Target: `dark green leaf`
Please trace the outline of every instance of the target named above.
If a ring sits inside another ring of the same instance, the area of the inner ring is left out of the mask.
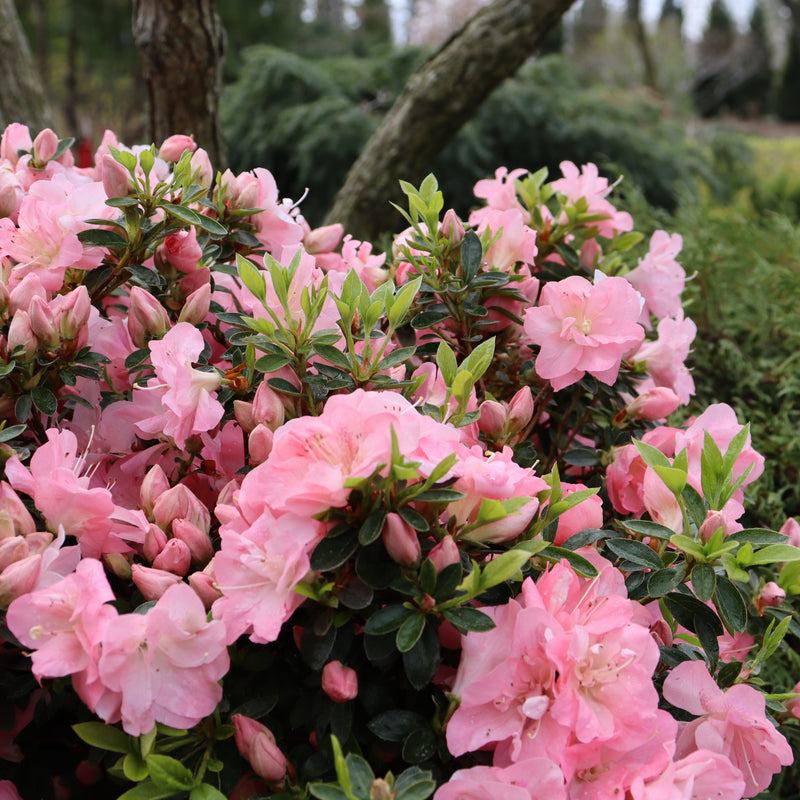
[[[645,520],[631,520],[629,521],[621,521],[622,526],[632,532],[645,536],[668,540],[676,533],[669,528],[658,523]]]
[[[555,561],[563,559],[567,561],[573,569],[581,575],[592,578],[597,576],[599,573],[597,569],[592,563],[582,556],[570,550],[565,549],[562,547],[551,545],[537,554],[543,556],[551,560]]]
[[[382,589],[388,587],[400,573],[400,566],[390,558],[381,543],[376,543],[360,550],[356,558],[356,572],[360,579],[374,589]]]
[[[664,603],[677,622],[689,630],[696,633],[697,619],[703,619],[710,630],[718,636],[723,634],[723,626],[716,614],[706,605],[695,597],[681,592],[674,592],[662,598]],[[716,587],[719,588],[719,581]]]
[[[357,529],[352,529],[336,537],[328,536],[321,540],[312,553],[310,560],[311,569],[321,572],[334,569],[340,566],[354,554],[359,544]]]
[[[0,429],[0,443],[9,441],[24,432],[27,426],[23,424],[24,425],[16,425],[10,426]]]
[[[411,732],[428,724],[426,719],[418,713],[402,709],[393,709],[381,713],[370,720],[367,724],[368,729],[376,736],[386,741],[397,742],[402,741]]]
[[[682,497],[689,513],[696,526],[699,528],[705,519],[707,510],[705,502],[702,497],[693,486],[687,483],[682,492]]]
[[[598,450],[593,448],[578,447],[574,447],[562,457],[565,463],[575,466],[586,467],[593,466],[599,463],[600,459],[600,454]]]
[[[379,508],[370,512],[360,527],[358,534],[358,539],[361,544],[366,546],[377,540],[384,528],[386,516],[386,510]]]
[[[150,351],[149,348],[143,348],[134,351],[127,356],[124,363],[125,368],[129,370],[134,369],[147,361],[150,355]]]
[[[717,681],[720,688],[725,689],[734,684],[736,680],[741,672],[743,666],[742,662],[734,660],[722,665],[720,668]]]
[[[437,749],[437,739],[435,734],[429,725],[411,732],[407,737],[404,742],[402,750],[402,757],[407,763],[416,764],[425,762],[435,754]]]
[[[727,629],[732,633],[744,632],[747,622],[747,608],[741,593],[735,585],[725,576],[716,576],[716,586],[714,594],[714,603]]]
[[[212,236],[219,237],[227,235],[228,229],[220,223],[183,206],[164,202],[163,207],[170,214],[183,222],[197,226],[209,232]]]
[[[405,362],[414,355],[416,351],[416,347],[407,347],[394,350],[379,361],[376,367],[377,370],[384,370],[396,366]]]
[[[744,543],[749,542],[755,545],[761,546],[771,544],[785,544],[789,541],[787,536],[771,530],[765,529],[747,529],[731,533],[727,538]]]
[[[390,605],[382,608],[373,613],[367,621],[365,627],[365,633],[369,635],[382,635],[397,630],[402,624],[407,619],[412,615],[418,616],[412,610],[400,605]]]
[[[38,386],[32,388],[30,393],[33,404],[41,413],[47,416],[53,416],[57,411],[57,400],[55,396],[47,387]]]
[[[160,287],[165,285],[165,280],[161,275],[153,270],[141,265],[128,265],[126,269],[132,281],[136,284],[146,287]]]
[[[352,371],[352,366],[347,355],[332,345],[314,343],[314,350],[323,358],[346,372]]]
[[[442,502],[446,503],[458,501],[466,496],[464,493],[450,489],[437,489],[433,488],[414,496],[413,499],[416,502],[424,502],[433,503]]]
[[[8,363],[0,364],[0,378],[4,377],[9,374],[15,369],[16,365],[15,361],[11,360]]]
[[[662,569],[664,565],[660,557],[647,545],[640,541],[620,538],[616,538],[606,540],[605,545],[614,553],[630,562],[639,566],[656,570]]]
[[[301,397],[301,393],[292,383],[280,378],[272,378],[268,380],[268,385],[272,388],[284,394]]]
[[[430,526],[427,520],[419,513],[409,506],[402,506],[397,512],[405,522],[417,531],[425,532],[429,530]]]
[[[123,248],[127,246],[127,240],[115,231],[102,229],[90,228],[76,234],[81,243],[87,246],[96,246],[110,248]]]
[[[446,310],[440,311],[426,311],[416,315],[411,321],[411,326],[416,329],[426,329],[445,320],[450,318],[450,313]]]
[[[397,632],[396,641],[397,648],[401,653],[405,653],[412,649],[421,636],[426,624],[426,618],[425,614],[415,613],[403,620]]]
[[[692,569],[691,578],[692,588],[699,599],[705,602],[711,599],[715,589],[716,581],[716,575],[714,570],[710,565],[698,564]]]
[[[139,204],[138,197],[133,196],[110,198],[105,201],[105,204],[111,207],[117,207],[121,208],[135,206]]]
[[[256,360],[254,365],[255,369],[262,373],[270,373],[275,372],[288,364],[292,360],[290,355],[283,353],[279,354],[271,353],[261,357]]]
[[[599,540],[614,535],[612,532],[599,529],[585,529],[585,530],[575,533],[562,543],[561,547],[571,550],[575,550]]]
[[[483,254],[483,249],[479,238],[473,231],[467,231],[464,235],[461,246],[461,255],[463,279],[465,285],[469,285],[477,274],[480,267]]]
[[[463,632],[470,631],[487,631],[493,629],[495,625],[494,621],[485,613],[471,606],[463,606],[454,608],[447,609],[442,612],[444,617],[454,625],[458,629]]]
[[[455,563],[447,566],[438,574],[436,587],[433,595],[437,602],[441,602],[452,597],[456,587],[461,583],[463,573],[463,569],[460,563]]]
[[[647,583],[647,589],[649,596],[655,598],[664,596],[676,589],[682,582],[685,576],[684,569],[671,567],[658,570],[650,574]]]
[[[719,658],[719,646],[718,637],[715,631],[715,627],[706,616],[695,616],[695,630],[701,645],[707,656],[711,672],[714,672]]]
[[[316,670],[321,670],[329,658],[337,637],[337,628],[332,624],[320,631],[315,630],[315,626],[306,626],[302,631],[300,648],[303,659],[310,668]]]
[[[430,559],[425,559],[422,564],[419,574],[419,583],[420,589],[424,594],[432,595],[435,591],[437,579],[436,567]]]
[[[426,625],[418,641],[411,650],[403,654],[404,671],[412,686],[417,690],[421,690],[431,682],[440,664],[440,648],[437,633],[433,625]]]

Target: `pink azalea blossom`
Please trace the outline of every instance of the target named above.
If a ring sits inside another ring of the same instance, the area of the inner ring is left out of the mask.
[[[690,319],[684,318],[682,310],[675,318],[668,317],[661,320],[657,325],[658,340],[644,342],[633,356],[632,361],[646,366],[649,378],[641,383],[638,390],[641,394],[652,386],[660,386],[672,389],[684,405],[688,403],[695,390],[694,382],[685,364],[697,331],[695,323]]]
[[[650,328],[650,312],[659,320],[667,317],[674,317],[681,312],[681,295],[685,286],[685,270],[675,259],[682,247],[682,237],[678,234],[670,234],[660,230],[655,232],[651,238],[649,250],[645,257],[639,260],[637,267],[624,276],[645,299],[641,322],[646,328]]]
[[[531,758],[506,767],[492,767],[480,766],[458,770],[439,788],[434,796],[434,800],[567,800],[563,774],[557,764],[546,758]]]
[[[604,278],[593,284],[579,276],[572,276],[558,282],[545,284],[538,307],[528,309],[525,314],[525,333],[541,348],[535,363],[536,372],[542,378],[550,381],[554,389],[559,390],[580,380],[587,372],[605,384],[615,383],[623,359],[637,349],[644,338],[644,329],[637,323],[640,313],[640,297],[627,281],[618,277]]]

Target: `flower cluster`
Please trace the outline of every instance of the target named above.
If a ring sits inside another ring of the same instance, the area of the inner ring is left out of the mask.
[[[695,393],[687,359],[696,330],[680,304],[687,276],[678,262],[681,238],[658,230],[647,243],[609,199],[612,187],[593,165],[561,164],[561,177],[502,168],[475,186],[476,207],[466,221],[447,209],[433,176],[407,191],[407,226],[386,255],[334,225],[312,230],[266,169],[218,175],[190,137],[177,135],[154,147],[125,147],[108,131],[90,168],[75,168],[67,141],[13,124],[0,140],[0,601],[4,621],[0,673],[15,707],[0,738],[4,796],[244,798],[255,795],[456,800],[483,798],[594,800],[756,796],[792,758],[791,747],[766,712],[791,725],[793,694],[768,686],[762,668],[790,632],[792,596],[800,593],[800,550],[793,520],[780,533],[745,527],[745,490],[764,467],[734,409],[718,404],[683,422],[666,423]],[[51,777],[36,767],[54,741],[62,748]]]

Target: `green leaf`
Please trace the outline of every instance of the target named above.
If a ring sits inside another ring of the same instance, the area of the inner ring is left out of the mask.
[[[443,321],[450,318],[450,312],[446,310],[435,310],[425,311],[418,314],[411,320],[411,326],[417,330],[430,328]]]
[[[175,791],[187,791],[194,787],[195,781],[192,772],[179,761],[169,756],[156,754],[150,754],[146,761],[152,779],[159,788]]]
[[[190,793],[189,800],[227,800],[226,795],[222,794],[219,790],[209,784],[203,783],[193,788]]]
[[[432,757],[436,753],[438,743],[436,735],[430,727],[427,726],[411,732],[405,740],[402,749],[402,757],[407,763],[416,764],[425,762]]]
[[[388,309],[387,315],[391,328],[395,329],[403,324],[406,315],[411,305],[419,290],[423,276],[419,276],[398,290],[395,296],[390,309]]]
[[[747,623],[747,607],[741,593],[737,588],[734,583],[724,576],[717,576],[714,597],[714,603],[726,628],[733,634],[744,631]]]
[[[662,569],[652,573],[648,578],[647,589],[649,596],[654,598],[661,597],[670,593],[681,584],[685,576],[685,570],[681,568],[671,568]]]
[[[348,794],[338,785],[332,784],[310,783],[308,789],[312,795],[320,800],[350,800]]]
[[[430,528],[430,524],[421,514],[409,506],[406,505],[399,508],[397,512],[402,519],[415,530],[421,532],[427,532]]]
[[[416,613],[411,610],[401,605],[390,605],[382,608],[373,613],[367,621],[365,627],[365,633],[369,635],[382,635],[397,630],[407,618]]]
[[[661,570],[664,566],[663,562],[659,555],[652,550],[649,546],[639,541],[620,538],[608,539],[605,544],[613,553],[637,565],[655,570]]]
[[[102,229],[90,228],[82,231],[77,234],[79,241],[86,246],[95,246],[109,248],[125,248],[128,244],[127,240],[115,231]]]
[[[481,632],[490,630],[495,627],[495,623],[488,615],[481,611],[470,606],[455,607],[457,608],[446,609],[442,612],[443,616],[458,629],[463,632],[470,631],[476,631]]]
[[[439,344],[437,351],[436,360],[439,370],[444,381],[447,386],[451,386],[457,371],[457,362],[453,351],[443,339]]]
[[[47,387],[37,386],[31,389],[30,393],[33,404],[41,413],[47,416],[53,416],[57,411],[57,401],[56,397]]]
[[[125,792],[119,796],[118,800],[163,800],[163,798],[169,798],[175,796],[175,791],[171,789],[164,789],[160,787],[152,781],[143,782]]]
[[[681,592],[674,592],[663,597],[662,601],[677,622],[692,632],[696,632],[698,619],[703,619],[710,630],[714,632],[714,635],[719,636],[723,634],[723,626],[716,614],[704,603],[695,597]],[[719,588],[719,581],[716,587]]]
[[[378,508],[369,513],[359,529],[358,536],[358,541],[365,546],[370,544],[376,540],[381,534],[385,524],[386,512],[383,508]]]
[[[712,598],[716,585],[716,575],[714,570],[710,565],[697,564],[692,570],[691,576],[692,588],[699,599],[705,602]]]
[[[597,569],[589,560],[570,550],[559,547],[550,544],[547,548],[541,551],[540,555],[552,561],[566,560],[576,573],[585,577],[592,578],[596,577],[599,573]]]
[[[0,429],[0,443],[6,442],[11,440],[24,432],[27,426],[25,425],[13,425]]]
[[[228,229],[220,223],[183,206],[169,203],[163,203],[162,207],[170,214],[183,222],[199,227],[206,231],[215,237],[220,237],[228,235]]]
[[[349,753],[345,760],[348,770],[352,788],[352,792],[358,797],[367,797],[375,775],[367,761],[360,755],[353,753]]]
[[[270,353],[257,359],[254,364],[255,369],[262,373],[270,373],[275,372],[290,363],[291,357],[287,354]]]
[[[530,561],[532,555],[530,551],[520,548],[513,548],[495,557],[483,567],[480,577],[480,588],[481,592],[512,578],[519,573],[522,567]],[[548,543],[541,543],[545,546],[540,549],[545,549]]]
[[[266,281],[263,272],[252,262],[237,253],[236,258],[239,275],[242,281],[249,290],[260,302],[265,303],[266,297]]]
[[[687,474],[685,471],[671,467],[666,467],[659,465],[652,467],[656,473],[671,492],[676,495],[680,496],[687,482]]]
[[[655,467],[658,466],[669,468],[673,468],[666,455],[656,448],[642,441],[633,439],[632,441],[647,466]]]
[[[748,566],[770,564],[784,562],[800,561],[800,549],[791,545],[785,544],[774,544],[766,546],[755,552],[749,560]]]
[[[146,779],[149,774],[148,764],[137,754],[129,753],[123,758],[123,771],[127,779],[133,782],[140,782]]]
[[[472,231],[467,231],[464,235],[461,246],[461,256],[463,279],[465,285],[469,285],[479,270],[483,254],[483,249],[479,237]]]
[[[585,529],[576,533],[571,536],[560,545],[564,548],[571,550],[576,550],[580,548],[593,543],[599,540],[613,535],[612,532],[600,529]]]
[[[457,501],[467,496],[462,492],[451,489],[440,489],[434,488],[422,492],[413,496],[413,502],[438,503],[448,503]]]
[[[404,671],[412,686],[420,691],[432,681],[440,665],[440,646],[436,630],[433,625],[426,625],[418,641],[411,650],[403,654]]]
[[[381,713],[370,720],[367,724],[368,729],[374,734],[385,741],[398,742],[403,741],[410,732],[428,724],[427,720],[420,714],[412,711],[401,709],[392,709]]]
[[[133,751],[133,739],[117,728],[100,722],[86,722],[76,724],[72,726],[73,731],[86,743],[97,748],[114,752],[127,754]]]
[[[30,415],[32,406],[32,402],[30,394],[25,394],[17,398],[15,405],[15,415],[18,421],[22,423],[26,422]]]
[[[494,337],[483,342],[474,349],[461,364],[461,369],[465,369],[469,371],[473,377],[473,381],[477,382],[487,369],[491,363],[494,356],[495,346],[495,340]]]
[[[396,641],[397,648],[401,653],[405,653],[412,649],[421,636],[426,624],[426,616],[418,613],[414,613],[402,622],[397,632]]]
[[[632,532],[641,535],[665,540],[669,540],[676,532],[665,526],[655,522],[644,520],[636,520],[624,521],[619,521],[623,527]]]
[[[330,345],[314,343],[314,350],[323,358],[335,366],[347,372],[352,371],[352,365],[347,355],[337,348]]]
[[[436,788],[436,782],[432,780],[431,772],[422,770],[416,765],[403,771],[396,779],[394,784],[395,800],[425,800]]]
[[[332,570],[342,565],[354,554],[358,547],[359,543],[358,531],[353,528],[337,536],[327,536],[321,540],[312,553],[310,560],[311,569],[320,572]]]
[[[756,545],[779,544],[786,544],[789,538],[785,535],[768,529],[746,529],[729,534],[727,538],[741,542],[749,542]]]

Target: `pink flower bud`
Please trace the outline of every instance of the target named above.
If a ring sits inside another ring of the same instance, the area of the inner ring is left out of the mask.
[[[172,538],[168,541],[162,550],[153,561],[153,566],[155,569],[164,570],[180,576],[184,576],[188,573],[191,563],[191,552],[187,544],[181,540]]]
[[[231,719],[235,730],[234,736],[237,747],[242,755],[249,761],[254,771],[271,785],[279,784],[284,780],[287,768],[287,760],[276,744],[274,736],[269,729],[252,719],[240,714],[234,714]]]
[[[650,628],[651,634],[659,646],[668,647],[672,645],[673,637],[672,630],[670,626],[665,620],[660,618],[653,623]]]
[[[208,154],[204,149],[200,148],[193,152],[190,162],[190,166],[193,178],[193,183],[207,190],[212,186],[214,179],[214,171],[209,158]]]
[[[512,398],[508,405],[507,419],[508,419],[509,432],[513,433],[518,432],[525,428],[532,419],[534,411],[534,404],[530,386],[523,386]]]
[[[108,152],[102,156],[102,182],[107,198],[126,197],[132,192],[132,188],[130,174],[127,168],[117,161]]]
[[[137,347],[144,348],[149,340],[162,338],[170,328],[169,318],[165,309],[155,297],[141,287],[135,286],[130,289],[130,297],[128,321],[128,330],[132,340]]]
[[[177,518],[172,521],[172,536],[186,544],[191,554],[192,563],[204,565],[213,557],[213,549],[209,535],[187,519]]]
[[[30,321],[30,325],[35,335],[42,344],[48,347],[57,347],[60,342],[59,328],[56,317],[48,303],[38,297],[34,297],[28,309],[28,313]]]
[[[674,391],[666,387],[659,386],[653,387],[637,397],[626,408],[627,415],[632,418],[650,421],[663,420],[675,411],[681,404],[680,398]]]
[[[169,482],[161,466],[157,464],[152,466],[145,476],[140,487],[140,502],[147,515],[151,516],[153,511],[153,507],[158,497],[170,488]]]
[[[194,152],[198,147],[191,136],[177,134],[171,136],[164,140],[159,150],[159,156],[166,161],[173,162],[179,161],[184,151]]]
[[[181,578],[173,573],[154,568],[147,567],[137,564],[133,564],[131,577],[133,582],[147,601],[158,600],[171,585],[181,582]]]
[[[11,174],[5,170],[0,170],[0,218],[5,217],[14,217],[19,207],[19,200],[14,178]]]
[[[390,557],[399,564],[407,566],[417,563],[421,555],[421,549],[417,532],[409,525],[395,512],[388,512],[382,535],[383,542]]]
[[[756,607],[759,614],[763,616],[763,612],[766,607],[775,607],[780,605],[786,597],[786,593],[775,581],[770,581],[765,584],[761,590],[756,600]]]
[[[441,233],[449,240],[452,245],[457,245],[461,243],[464,237],[465,229],[462,223],[453,209],[448,209],[443,216],[440,226]]]
[[[486,434],[493,437],[497,437],[501,436],[504,430],[506,419],[506,411],[505,407],[502,403],[491,400],[486,400],[481,403],[479,408],[480,416],[478,420],[478,426],[481,431]]]
[[[783,702],[790,715],[800,720],[800,696],[793,698]],[[791,693],[800,693],[800,682],[791,689]]]
[[[188,578],[189,584],[198,595],[203,602],[205,609],[209,610],[213,604],[222,595],[217,586],[214,576],[203,571],[198,571],[190,574]]]
[[[255,423],[264,425],[274,432],[284,423],[285,411],[283,404],[279,396],[269,385],[265,379],[257,388],[253,401],[253,419]]]
[[[789,537],[787,544],[797,547],[800,547],[800,524],[794,517],[789,517],[779,530],[780,533]]]
[[[196,228],[192,227],[187,230],[181,230],[167,236],[162,244],[156,249],[156,264],[165,262],[183,273],[191,273],[198,270],[199,263],[202,258],[202,249],[197,240]]]
[[[252,431],[256,424],[253,418],[253,403],[241,400],[234,400],[234,415],[236,420],[244,431],[249,434]]]
[[[322,673],[321,684],[323,690],[331,700],[338,703],[345,702],[356,697],[358,693],[358,678],[354,669],[344,666],[338,659],[325,664]]]
[[[10,536],[32,534],[36,528],[35,522],[22,501],[12,487],[4,481],[0,483],[0,539]]]
[[[0,159],[5,159],[15,166],[19,160],[19,151],[30,152],[33,146],[29,130],[27,126],[20,123],[11,123],[5,129],[0,140]]]
[[[9,351],[14,357],[28,362],[36,354],[39,343],[32,329],[28,312],[19,310],[15,313],[11,321],[7,337],[7,346]],[[19,352],[14,352],[21,348]]]
[[[339,223],[325,226],[311,230],[304,236],[303,243],[306,252],[313,255],[321,253],[329,253],[335,250],[339,244],[344,233],[344,227]]]
[[[460,559],[460,551],[453,537],[448,534],[429,552],[428,557],[433,563],[436,570],[437,574],[451,564],[459,563]]]
[[[256,425],[249,435],[248,441],[249,462],[255,466],[265,462],[272,450],[274,435],[270,429],[263,425]]]
[[[155,559],[161,552],[167,543],[168,539],[163,530],[156,525],[151,523],[145,536],[143,546],[143,553],[146,559],[152,564]]]
[[[729,533],[726,519],[722,513],[718,511],[709,511],[698,532],[700,540],[706,544],[718,530],[722,528],[723,536]]]
[[[33,298],[37,296],[46,301],[48,298],[48,293],[44,288],[38,275],[34,273],[29,273],[9,292],[11,313],[15,313],[19,310],[27,310]]]
[[[183,518],[189,520],[202,530],[207,532],[210,528],[210,515],[208,510],[202,502],[183,484],[178,484],[159,495],[153,507],[153,515],[156,523],[164,530],[169,530],[173,520],[177,518]]]
[[[15,599],[31,591],[35,586],[40,574],[42,557],[39,553],[22,559],[8,566],[0,575],[0,608],[5,608]]]
[[[62,339],[71,340],[77,337],[87,326],[91,309],[91,300],[86,286],[81,285],[64,296],[63,302],[60,307],[59,326]]]
[[[199,325],[205,318],[209,312],[211,296],[211,287],[209,283],[204,283],[187,297],[178,319],[179,322],[187,322],[193,325]]]
[[[27,557],[30,551],[27,540],[22,536],[11,536],[0,540],[0,573],[10,565]]]
[[[105,553],[102,558],[104,564],[108,571],[120,578],[127,581],[131,579],[131,561],[129,557],[122,553]]]
[[[38,166],[44,166],[47,162],[53,158],[58,148],[58,137],[51,129],[46,128],[37,135],[32,144],[32,153],[35,161]]]

